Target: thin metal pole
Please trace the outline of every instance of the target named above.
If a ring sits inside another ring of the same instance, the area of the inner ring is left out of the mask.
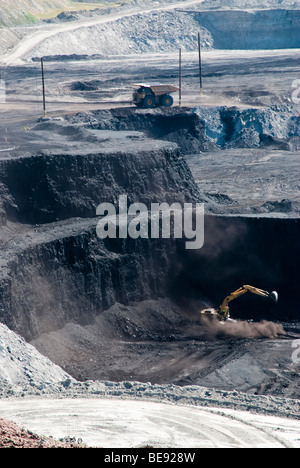
[[[41,58],[41,62],[42,76],[43,93],[43,103],[44,117],[46,114],[46,107],[45,90],[45,84],[44,73],[44,69],[43,58]]]
[[[201,36],[199,31],[198,36],[198,44],[199,62],[199,70],[200,86],[201,91],[203,87],[202,80],[202,67],[201,50]]]
[[[182,52],[180,47],[179,52],[179,107],[181,107],[182,93]]]

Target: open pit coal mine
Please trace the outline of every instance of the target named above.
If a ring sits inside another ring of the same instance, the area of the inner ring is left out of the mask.
[[[293,341],[299,332],[299,302],[299,219],[294,215],[231,213],[224,211],[224,198],[204,193],[194,179],[185,155],[209,151],[222,152],[206,136],[203,122],[198,114],[175,108],[168,110],[140,111],[132,109],[100,111],[41,121],[32,126],[17,149],[1,153],[0,164],[1,224],[0,321],[22,336],[42,353],[78,380],[140,381],[163,384],[196,385],[299,398],[298,371],[291,359]],[[105,202],[116,204],[120,195],[128,195],[128,203],[205,203],[205,242],[200,250],[186,250],[183,238],[99,239],[96,232],[98,205]],[[250,294],[232,303],[231,316],[237,321],[226,324],[202,322],[198,313],[202,308],[219,306],[223,298],[245,283],[270,291],[278,291],[280,301],[276,305]],[[238,371],[238,363],[245,374],[244,379]]]

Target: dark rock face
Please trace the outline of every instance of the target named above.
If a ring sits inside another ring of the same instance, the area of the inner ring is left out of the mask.
[[[0,320],[29,340],[62,327],[69,322],[85,325],[93,322],[96,316],[116,303],[126,304],[169,296],[179,303],[190,304],[206,296],[216,307],[228,293],[247,283],[269,290],[277,289],[281,300],[278,309],[270,311],[269,319],[297,318],[297,274],[294,260],[299,254],[297,247],[299,224],[298,220],[215,217],[207,217],[205,227],[205,243],[203,249],[187,252],[181,242],[170,239],[107,239],[101,242],[96,234],[96,208],[102,202],[117,204],[119,195],[127,195],[129,204],[136,202],[144,203],[149,207],[152,202],[166,203],[205,202],[205,212],[209,213],[212,203],[221,203],[201,194],[181,153],[172,141],[176,134],[186,149],[205,144],[203,120],[194,113],[179,112],[179,118],[175,118],[176,110],[171,110],[164,115],[160,111],[132,113],[132,119],[126,120],[126,111],[117,110],[110,113],[101,112],[85,115],[82,124],[80,115],[69,119],[68,127],[52,123],[48,125],[53,139],[43,151],[19,153],[0,161],[0,202],[1,236],[5,232],[0,260]],[[246,317],[259,318],[266,309],[258,305],[253,316],[253,307],[243,309],[240,301],[239,313]],[[71,129],[74,149],[67,148],[62,138],[66,136],[69,144]],[[137,130],[147,132],[149,137],[137,135]],[[47,123],[39,126],[40,133],[48,127]],[[163,138],[168,141],[153,140],[149,138]]]
[[[230,11],[205,11],[197,13],[196,17],[200,25],[208,29],[212,35],[214,43],[214,47],[218,49],[266,49],[295,48],[299,47],[299,34],[298,34],[300,19],[298,11],[293,10],[273,9],[274,10]]]
[[[111,149],[59,153],[55,150],[49,153],[7,159],[0,162],[2,204],[8,224],[21,227],[24,233],[9,240],[2,246],[0,288],[0,320],[29,340],[64,326],[68,322],[83,324],[91,323],[97,315],[117,302],[126,303],[165,296],[176,257],[176,243],[171,239],[98,239],[96,232],[96,207],[105,201],[117,205],[119,195],[127,194],[129,204],[140,201],[150,208],[152,202],[180,203],[201,201],[201,197],[189,169],[175,145],[145,139],[146,149],[138,142],[131,144],[129,150]]]
[[[216,151],[227,148],[256,148],[273,147],[277,149],[292,150],[297,149],[299,145],[299,133],[300,123],[299,110],[297,106],[290,107],[277,105],[270,107],[254,109],[239,109],[235,107],[195,107],[194,109],[178,108],[141,110],[123,109],[100,110],[68,117],[68,121],[75,125],[82,121],[90,129],[98,130],[123,131],[137,131],[142,132],[151,138],[172,142],[177,144],[182,154],[190,154],[208,151]]]
[[[73,222],[63,229],[53,226],[19,240],[19,249],[6,250],[6,268],[1,275],[1,299],[0,320],[29,340],[63,327],[68,322],[84,325],[92,322],[97,315],[117,302],[127,304],[131,302],[163,296],[167,288],[173,261],[176,255],[175,243],[171,240],[125,239],[110,239],[100,240],[96,234],[96,220],[88,220],[84,222]]]
[[[59,154],[43,155],[0,161],[2,190],[0,185],[2,202],[7,218],[13,221],[32,224],[48,223],[75,217],[91,218],[95,216],[97,206],[102,202],[116,203],[120,194],[127,194],[129,203],[138,202],[148,204],[152,202],[187,202],[199,198],[199,192],[196,185],[193,181],[189,170],[175,146],[165,147],[158,144],[156,150],[151,140],[146,141],[148,145],[146,149],[141,148],[127,152],[117,151],[81,154]]]
[[[216,148],[215,143],[208,140],[205,133],[206,129],[202,118],[196,113],[186,108],[171,108],[163,109],[159,108],[150,110],[142,109],[134,110],[130,109],[112,109],[108,111],[102,110],[90,112],[89,114],[80,114],[68,117],[68,120],[72,123],[84,122],[89,128],[99,130],[128,131],[138,131],[143,132],[150,138],[172,142],[177,144],[182,154],[186,154]]]

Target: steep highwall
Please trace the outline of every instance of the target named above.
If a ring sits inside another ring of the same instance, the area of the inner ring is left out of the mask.
[[[148,137],[173,142],[179,146],[181,153],[186,154],[197,153],[201,151],[216,150],[223,148],[233,148],[262,147],[272,143],[280,149],[293,149],[299,145],[299,131],[300,119],[298,106],[276,106],[261,108],[239,109],[235,107],[203,107],[199,106],[192,109],[187,108],[155,109],[148,110],[124,109],[117,109],[93,111],[88,114],[79,114],[67,118],[71,124],[82,122],[90,129],[122,131],[127,130],[144,132]]]
[[[119,195],[127,194],[129,203],[138,202],[145,203],[148,207],[153,202],[181,202],[194,200],[200,197],[198,189],[191,176],[190,170],[180,155],[175,145],[148,140],[145,144],[146,150],[137,143],[127,150],[102,150],[83,153],[64,153],[42,154],[28,157],[0,160],[0,197],[8,220],[31,224],[48,223],[75,217],[90,218],[96,216],[96,208],[102,202],[117,203]]]
[[[204,248],[197,251],[186,251],[182,242],[165,239],[117,239],[99,240],[96,234],[96,207],[103,202],[118,203],[118,195],[128,195],[128,203],[143,202],[149,207],[152,202],[182,203],[204,201],[207,214],[211,206],[201,194],[186,163],[176,145],[131,134],[122,140],[118,134],[118,149],[112,147],[109,138],[101,143],[100,135],[93,147],[84,140],[81,147],[70,151],[49,150],[30,156],[20,154],[0,160],[0,192],[3,209],[2,220],[8,224],[1,229],[0,283],[0,320],[29,340],[62,327],[69,322],[85,325],[93,322],[96,316],[117,302],[124,304],[167,296],[192,309],[195,303],[205,299],[216,307],[228,293],[247,283],[268,290],[278,290],[280,301],[276,309],[258,300],[253,305],[248,298],[238,301],[238,309],[232,309],[240,317],[278,319],[283,320],[298,317],[297,287],[299,248],[299,219],[289,219],[206,216]],[[145,119],[148,113],[138,112],[130,124],[156,136],[171,140],[175,134],[183,134],[186,146],[189,139],[202,145],[205,140],[202,117],[192,112],[184,119],[184,111],[178,120],[171,115],[170,119],[155,111]],[[127,125],[122,111],[92,113],[85,117],[91,120],[83,123],[94,130],[125,130]],[[81,121],[77,115],[77,126]]]
[[[277,306],[257,296],[246,295],[231,304],[231,313],[234,318],[277,320],[285,321],[298,318],[298,270],[297,259],[300,255],[298,239],[300,232],[299,219],[286,219],[205,216],[205,242],[202,250],[186,251],[183,242],[170,239],[112,239],[100,240],[96,234],[96,220],[74,220],[63,226],[59,223],[39,228],[10,242],[2,254],[0,285],[0,320],[30,341],[46,333],[62,328],[69,322],[84,326],[92,323],[99,314],[117,303],[126,305],[145,300],[169,296],[174,302],[183,307],[188,314],[200,308],[206,300],[211,307],[217,307],[227,295],[244,284],[249,284],[269,291],[276,290],[280,296]]]
[[[245,11],[239,10],[201,11],[196,14],[196,18],[200,25],[208,30],[212,34],[214,48],[219,49],[272,49],[299,48],[300,44],[299,30],[300,26],[300,10],[294,10],[270,9],[272,10],[255,10]]]
[[[61,328],[69,322],[85,325],[93,322],[96,316],[117,302],[127,304],[147,299],[153,299],[166,294],[170,272],[176,255],[175,243],[171,240],[123,239],[112,239],[100,240],[96,234],[96,219],[83,221],[74,221],[63,228],[59,226],[50,226],[16,239],[7,247],[1,261],[2,265],[0,281],[0,321],[19,333],[29,341],[41,335]]]
[[[206,136],[205,129],[205,123],[198,113],[186,108],[160,108],[147,110],[145,109],[124,109],[120,108],[116,109],[94,111],[87,114],[79,114],[65,118],[72,124],[77,124],[82,121],[89,128],[95,130],[126,131],[135,131],[144,132],[150,138],[173,142],[177,144],[182,154],[201,151],[207,149],[215,148],[215,144],[210,142]]]
[[[150,204],[155,202],[180,203],[200,201],[201,197],[187,165],[174,144],[145,139],[124,149],[108,149],[62,153],[56,151],[28,156],[9,158],[0,161],[1,199],[8,225],[1,231],[0,282],[0,320],[29,340],[62,327],[68,322],[83,324],[91,323],[100,312],[110,307],[117,301],[124,304],[165,295],[168,288],[168,281],[176,259],[176,244],[170,239],[112,239],[100,240],[96,233],[96,207],[103,202],[113,203],[118,213],[118,197],[125,194],[128,198],[128,206],[134,202],[144,203],[150,210]],[[151,149],[144,149],[144,143]],[[124,139],[123,148],[127,147]]]

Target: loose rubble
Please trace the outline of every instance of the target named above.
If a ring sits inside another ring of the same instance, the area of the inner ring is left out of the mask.
[[[0,324],[0,340],[1,345],[0,362],[0,399],[14,399],[35,398],[110,398],[167,402],[183,405],[191,405],[205,407],[231,408],[236,410],[249,411],[255,413],[296,419],[300,419],[300,400],[287,399],[271,396],[251,395],[236,391],[226,391],[206,388],[194,385],[181,387],[172,384],[166,385],[126,381],[121,382],[101,381],[91,381],[81,382],[77,381],[39,353],[35,348],[5,326]]]

